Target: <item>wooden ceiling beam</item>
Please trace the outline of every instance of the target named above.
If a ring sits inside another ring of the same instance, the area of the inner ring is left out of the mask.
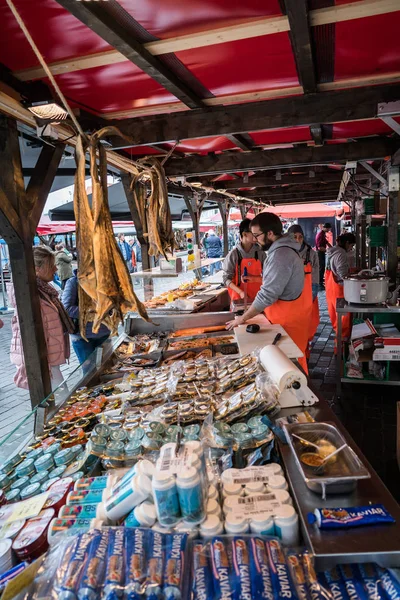
[[[314,64],[309,23],[307,7],[307,0],[283,0],[290,26],[289,36],[290,38],[299,81],[303,88],[305,93],[313,93],[317,91],[317,83]]]
[[[400,99],[400,84],[378,86],[367,89],[344,90],[258,102],[225,107],[216,107],[212,110],[200,110],[119,121],[111,122],[132,139],[134,145],[145,145],[151,143],[173,142],[177,139],[181,140],[223,135],[253,132],[292,127],[318,125],[322,123],[332,123],[376,118],[378,103],[392,101]],[[117,147],[121,138],[109,139]]]
[[[143,44],[144,49],[154,56],[213,45],[279,33],[290,30],[289,19],[285,16],[275,16],[247,21],[224,27],[209,29],[190,34]],[[390,13],[400,10],[397,0],[362,0],[357,2],[310,11],[309,18],[311,26],[316,26]],[[128,59],[120,51],[114,50],[103,52],[50,63],[50,68],[55,75],[124,62]],[[45,77],[40,66],[14,72],[18,78],[24,81]]]
[[[167,67],[161,61],[155,57],[124,28],[120,23],[113,19],[107,10],[107,2],[78,2],[74,0],[55,0],[59,4],[98,35],[111,46],[181,101],[185,105],[190,108],[198,108],[204,106],[202,100]]]
[[[254,145],[254,142],[249,134],[244,133],[236,135],[232,134],[228,134],[226,137],[237,147],[246,152],[251,151]]]
[[[309,177],[307,173],[296,175],[282,175],[282,180],[277,180],[275,176],[255,176],[249,177],[248,182],[244,183],[243,178],[232,181],[210,181],[210,178],[196,178],[196,180],[205,185],[214,187],[216,189],[223,189],[227,190],[245,188],[254,188],[276,187],[288,185],[290,186],[300,184],[304,186],[315,186],[316,184],[336,182],[341,183],[342,172],[338,170],[338,173],[319,173],[314,177]],[[368,178],[369,174],[356,174],[357,180],[364,180]]]
[[[167,177],[199,175],[214,175],[240,171],[254,171],[262,169],[274,169],[317,164],[361,160],[369,160],[382,159],[393,154],[399,148],[399,142],[389,138],[378,138],[370,140],[318,147],[304,147],[266,151],[256,151],[249,153],[239,153],[227,155],[191,157],[176,161],[170,162],[165,165]]]

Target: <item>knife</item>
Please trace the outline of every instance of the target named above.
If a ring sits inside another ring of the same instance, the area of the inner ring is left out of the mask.
[[[244,291],[245,295],[244,300],[244,311],[248,310],[247,309],[247,281],[244,281]],[[248,276],[247,267],[244,267],[243,274],[243,279],[247,279]]]

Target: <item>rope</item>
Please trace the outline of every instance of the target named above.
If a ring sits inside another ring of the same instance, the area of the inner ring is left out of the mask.
[[[87,138],[67,101],[45,61],[24,23],[15,6],[11,0],[6,0],[7,4],[12,12],[17,22],[24,34],[32,49],[59,96],[64,106],[80,135],[87,141]]]
[[[171,148],[167,154],[163,159],[161,163],[161,166],[163,166],[168,159],[169,159],[179,142],[179,140],[177,140]]]

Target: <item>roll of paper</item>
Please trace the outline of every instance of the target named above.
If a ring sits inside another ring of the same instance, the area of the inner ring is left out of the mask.
[[[307,378],[294,364],[278,346],[268,345],[260,351],[260,361],[280,390],[281,392],[285,389],[291,387],[296,382],[303,386],[307,386]]]

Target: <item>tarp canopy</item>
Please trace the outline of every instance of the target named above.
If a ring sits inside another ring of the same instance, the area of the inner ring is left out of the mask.
[[[331,217],[339,215],[343,212],[348,213],[350,212],[350,208],[344,204],[342,210],[323,203],[308,203],[310,204],[286,205],[265,208],[262,212],[272,212],[282,218],[305,218],[322,216],[327,217]],[[249,214],[249,217],[254,216]]]

